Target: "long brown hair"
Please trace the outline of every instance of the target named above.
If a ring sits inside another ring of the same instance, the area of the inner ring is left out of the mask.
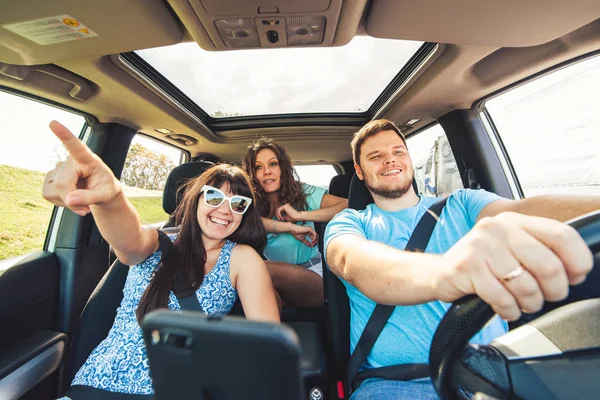
[[[163,254],[160,267],[156,269],[154,274],[139,303],[136,314],[137,320],[141,323],[143,316],[156,308],[167,308],[169,295],[175,277],[182,275],[188,279],[191,284],[191,290],[196,291],[204,280],[204,268],[207,258],[206,250],[203,244],[201,236],[202,232],[198,223],[197,214],[198,204],[202,194],[201,190],[204,185],[209,185],[220,188],[227,183],[232,193],[252,198],[253,201],[244,215],[238,229],[227,238],[234,242],[251,246],[260,254],[266,244],[266,233],[255,205],[256,200],[253,194],[251,181],[246,173],[239,167],[227,164],[220,164],[210,168],[198,177],[190,180],[180,189],[184,191],[182,199],[175,212],[176,226],[180,226],[180,230],[176,240],[167,255]]]
[[[257,206],[261,216],[265,217],[271,214],[270,204],[266,195],[260,183],[256,178],[255,167],[257,154],[264,149],[270,149],[275,153],[281,171],[279,195],[279,200],[281,204],[290,203],[296,210],[303,211],[307,209],[306,198],[307,196],[303,189],[298,176],[292,165],[291,159],[285,148],[275,142],[271,139],[263,137],[259,139],[249,146],[245,155],[243,162],[244,169],[251,177],[257,199]]]

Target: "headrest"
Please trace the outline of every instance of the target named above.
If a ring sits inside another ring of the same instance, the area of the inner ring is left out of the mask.
[[[374,202],[373,198],[363,181],[359,179],[355,173],[352,178],[350,186],[350,190],[348,199],[349,201],[349,208],[359,210],[363,210],[370,204]],[[418,189],[417,184],[414,178],[412,184],[416,194],[418,194]]]
[[[180,199],[176,198],[178,189],[187,181],[200,175],[209,168],[215,165],[211,162],[207,161],[196,161],[182,164],[173,169],[169,175],[166,182],[163,194],[163,208],[166,213],[170,215],[174,212],[178,205]]]
[[[364,210],[368,205],[374,202],[373,198],[371,194],[362,180],[361,181],[355,173],[352,177],[350,187],[348,200],[349,200],[348,208],[359,210]]]
[[[348,198],[349,194],[349,190],[352,178],[351,176],[347,175],[335,175],[331,180],[329,186],[329,194],[344,198]]]

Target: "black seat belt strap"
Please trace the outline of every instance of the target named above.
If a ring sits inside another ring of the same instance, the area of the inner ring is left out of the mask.
[[[163,259],[167,257],[169,254],[173,246],[173,243],[166,233],[162,231],[157,229],[159,242],[159,249],[161,250]]]
[[[197,297],[195,293],[192,293],[191,295],[183,297],[177,294],[175,294],[178,300],[181,310],[202,312],[203,310]]]
[[[395,306],[377,304],[349,360],[346,372],[346,380],[352,389],[354,386],[354,382],[357,377],[357,373],[371,351],[377,339],[395,308]],[[444,198],[435,203],[426,211],[417,224],[405,248],[405,251],[417,251],[424,252],[427,246],[438,219],[448,199]],[[403,366],[395,366],[394,372],[400,376],[397,380],[409,380],[416,379],[428,376],[428,369],[425,364],[407,364],[405,369]],[[368,370],[369,375],[376,376],[375,369]],[[382,367],[388,370],[393,370],[388,367]],[[363,377],[360,383],[367,377]]]
[[[190,286],[188,278],[182,275],[178,275],[173,280],[173,285],[172,289],[178,300],[181,310],[196,311],[202,312],[203,310],[194,290],[187,290]],[[159,247],[162,253],[163,258],[167,257],[173,247],[173,243],[164,231],[158,230],[159,240]],[[182,290],[178,288],[187,288]]]

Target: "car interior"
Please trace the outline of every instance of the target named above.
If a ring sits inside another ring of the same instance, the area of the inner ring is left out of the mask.
[[[350,207],[359,209],[372,201],[354,172],[350,143],[353,133],[372,120],[382,118],[394,121],[407,138],[410,151],[411,140],[435,125],[443,129],[455,160],[460,188],[483,188],[506,198],[523,198],[525,193],[485,104],[488,100],[552,73],[600,55],[600,3],[596,0],[551,1],[535,0],[506,0],[501,2],[417,0],[271,0],[153,0],[105,1],[5,0],[0,5],[0,92],[28,99],[83,116],[86,124],[76,133],[121,178],[132,140],[139,135],[176,148],[184,159],[168,176],[162,198],[163,211],[171,217],[178,203],[177,187],[218,162],[240,164],[249,144],[258,137],[269,136],[288,150],[295,165],[332,165],[337,175],[327,185],[329,193],[350,199]],[[0,398],[49,399],[63,396],[77,370],[109,330],[121,300],[128,268],[117,260],[92,219],[55,207],[47,228],[44,246],[0,271]],[[454,388],[466,388],[498,398],[574,398],[594,398],[599,388],[595,376],[600,369],[600,302],[588,298],[567,310],[562,308],[511,324],[515,331],[535,324],[554,339],[555,353],[514,351],[514,342],[537,343],[539,336],[524,336],[498,344],[505,358],[488,361],[505,373],[501,379],[467,366],[451,370],[461,357],[485,358],[480,354],[462,353],[469,338],[463,329],[478,331],[490,310],[477,299],[469,299],[474,314],[449,316],[434,338],[434,383],[442,397],[452,398]],[[313,400],[349,398],[345,370],[349,356],[349,304],[342,284],[328,269],[324,268],[325,306],[314,310],[285,309],[281,320],[297,333],[301,348],[301,371],[306,397]],[[599,282],[600,220],[597,213],[576,226],[595,253],[595,282]],[[26,140],[28,132],[3,132],[2,141]],[[317,226],[321,253],[326,222]],[[177,230],[172,218],[162,224],[162,229]],[[548,364],[522,361],[544,356]],[[233,314],[244,316],[239,303]]]

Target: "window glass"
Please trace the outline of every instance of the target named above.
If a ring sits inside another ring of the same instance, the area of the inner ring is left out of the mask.
[[[332,165],[299,165],[294,167],[299,176],[300,181],[315,186],[321,187],[327,190],[329,189],[329,185],[331,180],[337,173]]]
[[[501,140],[504,145],[524,194],[526,197],[547,194],[600,194],[600,103],[597,98],[600,85],[600,57],[595,57],[556,71],[501,95],[487,102],[486,107],[496,127]]]
[[[148,138],[141,135],[136,135],[131,144],[121,177],[121,182],[125,194],[137,210],[143,223],[159,226],[168,220],[169,216],[164,211],[162,205],[163,190],[169,173],[185,159],[185,153],[174,147]]]
[[[0,138],[0,260],[4,260],[42,250],[54,206],[42,198],[42,185],[45,174],[54,167],[57,162],[66,159],[66,149],[47,126],[51,120],[59,121],[72,131],[75,135],[79,135],[86,122],[82,116],[12,94],[0,91],[0,119],[2,123],[2,131]],[[14,262],[0,262],[0,271],[9,266]]]
[[[136,51],[136,53],[214,118],[237,116],[289,113],[326,112],[362,112],[367,110],[392,80],[422,46],[424,42],[414,41],[383,39],[366,36],[357,36],[344,46],[321,48],[301,47],[263,50],[259,49],[228,51],[205,51],[193,42]],[[385,62],[380,62],[381,56],[385,54]]]
[[[412,160],[419,193],[424,196],[448,196],[456,189],[464,188],[463,186],[457,166],[450,146],[442,127],[437,124],[408,138],[407,141],[408,150]]]

